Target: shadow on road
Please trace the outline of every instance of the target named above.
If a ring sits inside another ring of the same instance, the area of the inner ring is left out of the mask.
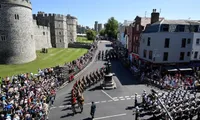
[[[66,118],[67,117],[74,116],[74,114],[72,113],[67,113],[69,114],[59,117],[62,118]]]
[[[84,119],[82,120],[91,120],[93,119],[89,117]]]
[[[90,89],[88,90],[90,91],[101,90],[103,88],[100,86],[96,86]]]
[[[135,78],[134,78],[133,74],[127,69],[123,66],[119,60],[115,60],[117,61],[111,61],[112,67],[112,72],[116,74],[115,75],[119,80],[122,85],[137,85],[141,83]]]

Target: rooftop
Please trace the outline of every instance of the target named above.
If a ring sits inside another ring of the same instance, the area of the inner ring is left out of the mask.
[[[199,25],[200,24],[200,20],[182,20],[184,19],[176,20],[168,20],[164,19],[162,20],[157,22],[152,24],[152,25],[163,24],[175,24],[178,25],[176,24],[181,25]]]

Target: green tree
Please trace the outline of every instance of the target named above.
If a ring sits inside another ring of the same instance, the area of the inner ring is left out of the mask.
[[[100,36],[105,36],[105,29],[103,29],[99,32]]]
[[[86,35],[88,40],[94,40],[96,37],[96,32],[92,30],[87,30]]]
[[[117,38],[118,28],[118,21],[114,19],[116,18],[112,17],[109,19],[108,20],[107,24],[106,22],[105,31],[105,35],[106,33],[108,37],[113,38]]]

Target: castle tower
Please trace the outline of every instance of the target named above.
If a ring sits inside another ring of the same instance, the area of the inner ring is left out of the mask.
[[[33,21],[32,14],[32,9],[31,2],[28,0],[0,0],[0,63],[7,64],[19,64],[26,63],[32,61],[36,59],[35,42],[33,38],[32,21]]]
[[[73,16],[69,15],[67,15],[67,23],[68,33],[67,31],[68,35],[68,42],[71,43],[76,42],[77,36],[77,18]]]

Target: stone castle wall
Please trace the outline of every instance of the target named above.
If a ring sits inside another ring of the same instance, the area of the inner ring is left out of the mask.
[[[71,17],[67,19],[68,33],[68,39],[70,43],[76,42],[77,34],[77,19],[75,18]]]
[[[52,48],[50,34],[50,29],[49,27],[41,26],[37,25],[35,19],[33,22],[33,23],[34,32],[33,30],[34,34],[33,38],[34,36],[36,50],[41,50],[43,48]]]
[[[0,2],[1,6],[0,11],[0,63],[9,64],[20,64],[29,62],[35,60],[36,58],[35,42],[33,38],[32,14],[31,4],[27,1],[17,0],[1,0]]]

